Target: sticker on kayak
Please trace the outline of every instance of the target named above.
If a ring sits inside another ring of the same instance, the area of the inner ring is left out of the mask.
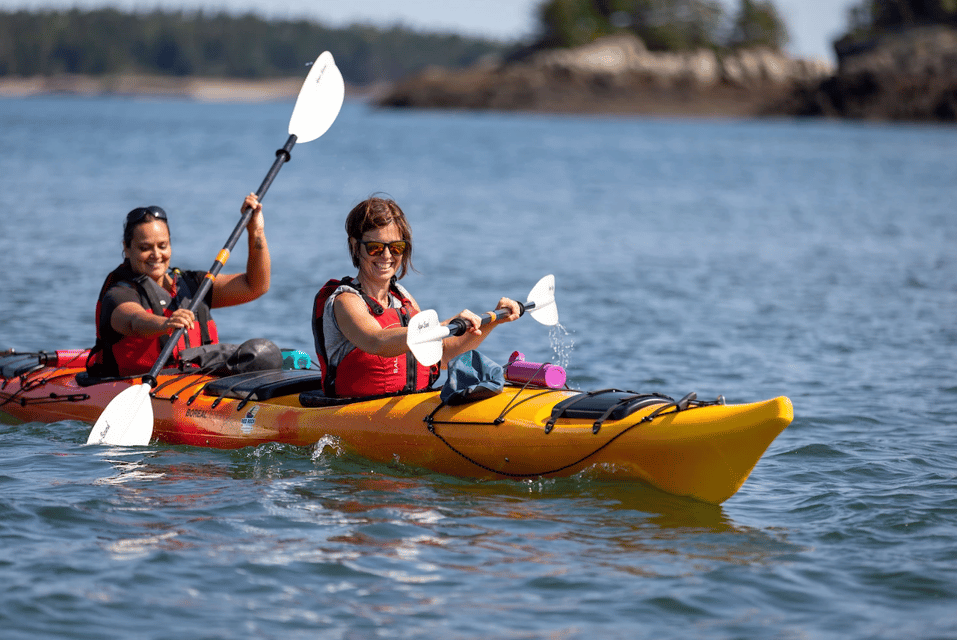
[[[250,434],[256,422],[256,415],[259,409],[259,405],[252,407],[245,415],[241,422],[241,430],[243,434]]]

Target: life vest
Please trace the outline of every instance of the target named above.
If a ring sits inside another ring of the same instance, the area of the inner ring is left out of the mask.
[[[439,365],[427,367],[417,362],[411,352],[395,357],[374,356],[354,346],[338,365],[330,365],[326,350],[323,329],[323,314],[327,301],[341,285],[350,287],[359,293],[372,315],[382,328],[407,326],[415,310],[411,302],[393,282],[389,290],[401,303],[401,308],[384,308],[374,299],[363,292],[358,281],[350,277],[339,280],[330,280],[320,289],[315,298],[313,313],[313,331],[316,351],[322,373],[324,394],[330,397],[360,397],[392,394],[427,389],[439,378]]]
[[[187,307],[194,293],[198,291],[202,275],[198,272],[183,272],[177,269],[172,270],[171,275],[174,279],[176,295],[172,296],[148,276],[134,273],[125,261],[107,276],[101,289],[96,306],[96,342],[87,361],[87,371],[98,377],[129,376],[150,371],[170,337],[166,335],[154,337],[124,336],[113,330],[108,317],[103,317],[102,308],[105,295],[114,286],[129,286],[137,291],[141,305],[153,314],[168,317],[177,309]],[[176,359],[180,351],[191,346],[214,344],[218,342],[218,331],[210,313],[209,306],[201,300],[194,311],[196,319],[192,329],[185,332],[173,351],[172,358]]]

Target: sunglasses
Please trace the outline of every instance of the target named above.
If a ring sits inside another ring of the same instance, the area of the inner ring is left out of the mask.
[[[392,256],[402,256],[407,250],[409,243],[405,241],[382,242],[380,241],[361,241],[360,239],[359,244],[365,246],[367,252],[370,257],[380,256],[388,246]]]
[[[148,207],[141,207],[134,209],[127,214],[124,229],[131,225],[135,225],[143,220],[149,215],[153,216],[156,219],[167,221],[167,214],[161,207],[153,205]]]

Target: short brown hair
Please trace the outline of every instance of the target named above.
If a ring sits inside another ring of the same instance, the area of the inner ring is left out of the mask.
[[[412,266],[412,232],[404,213],[397,203],[391,199],[374,196],[362,201],[352,209],[346,218],[345,227],[348,237],[356,240],[355,247],[350,242],[350,251],[354,267],[359,268],[359,247],[358,243],[368,231],[382,228],[394,223],[400,231],[403,240],[408,243],[408,247],[401,257],[400,266],[396,275],[397,279],[401,279]]]

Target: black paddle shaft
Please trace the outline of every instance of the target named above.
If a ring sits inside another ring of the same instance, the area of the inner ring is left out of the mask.
[[[187,308],[192,313],[208,293],[216,277],[224,265],[229,255],[241,236],[245,227],[252,218],[253,212],[252,208],[244,208],[240,220],[234,229],[190,302]],[[291,151],[297,140],[296,134],[290,134],[284,146],[276,152],[276,159],[256,193],[258,200],[262,200],[282,166],[291,159]],[[149,372],[142,378],[143,382],[155,387],[157,383],[156,376],[163,367],[186,329],[181,327],[177,329],[166,343],[160,355]]]
[[[470,324],[465,320],[461,318],[456,318],[448,322],[449,336],[461,336],[467,331]],[[508,309],[500,309],[494,312],[488,312],[479,317],[481,321],[480,325],[484,326],[494,321],[500,320],[510,313]],[[535,308],[535,302],[529,302],[524,304],[519,301],[520,317],[528,310]]]

